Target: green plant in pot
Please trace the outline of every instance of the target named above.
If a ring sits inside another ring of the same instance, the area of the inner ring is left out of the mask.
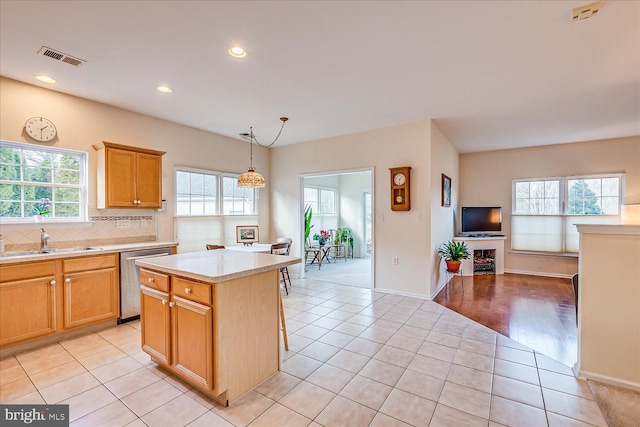
[[[451,272],[459,272],[461,261],[470,258],[470,252],[465,242],[458,242],[451,240],[440,247],[437,252],[443,258],[444,258],[447,265],[447,270]]]
[[[305,241],[308,246],[310,243],[309,238],[311,229],[314,225],[311,225],[312,216],[313,214],[311,205],[307,205],[305,208],[304,212],[305,228]]]

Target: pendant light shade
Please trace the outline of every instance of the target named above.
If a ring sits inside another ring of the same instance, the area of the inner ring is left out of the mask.
[[[264,177],[259,173],[255,172],[255,167],[249,167],[247,172],[242,174],[238,177],[237,186],[243,188],[264,188],[266,184]]]
[[[282,125],[280,130],[274,141],[267,145],[263,145],[258,142],[251,127],[249,134],[245,133],[239,135],[245,139],[249,139],[250,145],[250,166],[247,171],[248,172],[242,174],[238,177],[237,186],[241,188],[264,188],[266,184],[264,177],[259,173],[255,171],[252,162],[252,147],[255,140],[255,143],[264,147],[270,147],[277,141],[288,118],[286,117],[281,117]]]

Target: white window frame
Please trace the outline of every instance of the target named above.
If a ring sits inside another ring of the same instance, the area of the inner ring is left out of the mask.
[[[513,179],[512,186],[511,239],[511,251],[516,252],[539,252],[575,256],[579,249],[579,236],[575,224],[581,223],[590,224],[620,224],[625,184],[625,174],[621,173],[606,174]],[[606,178],[619,178],[618,193],[618,214],[568,214],[569,188],[569,182],[576,180],[603,179]],[[559,181],[559,188],[558,197],[559,209],[558,213],[526,214],[517,214],[516,195],[516,184],[523,182],[540,182],[542,181]]]
[[[312,185],[305,185],[303,190],[309,189],[317,191],[317,204],[318,208],[313,210],[313,215],[324,216],[336,216],[338,213],[338,193],[337,188]],[[322,198],[322,192],[332,192],[334,200],[333,204],[334,210],[331,212],[326,212],[323,205]],[[308,203],[306,199],[305,198],[304,203],[306,206]]]
[[[239,174],[230,173],[210,170],[178,166],[174,166],[174,193],[175,199],[174,210],[176,217],[201,217],[224,216],[254,216],[258,215],[258,205],[259,193],[258,189],[253,189],[253,212],[248,212],[240,214],[224,214],[224,197],[223,178],[231,178],[237,181]],[[197,174],[216,176],[216,208],[214,214],[178,214],[178,199],[177,176],[178,172],[187,172]]]
[[[22,172],[20,181],[4,180],[0,180],[1,184],[24,186],[37,186],[48,187],[52,189],[52,206],[55,202],[55,189],[70,188],[79,189],[79,209],[78,216],[70,217],[64,217],[46,216],[46,224],[57,223],[88,222],[88,153],[83,151],[64,149],[56,147],[47,147],[24,143],[0,140],[0,145],[6,147],[22,150],[38,151],[50,154],[64,154],[80,157],[79,171],[78,169],[79,179],[78,184],[70,184],[54,183],[52,175],[52,182],[45,182],[47,183],[23,181]],[[24,205],[24,192],[21,190],[21,212],[23,216],[19,217],[0,217],[1,224],[15,224],[32,223],[34,214],[25,212]],[[21,170],[25,163],[21,163]]]

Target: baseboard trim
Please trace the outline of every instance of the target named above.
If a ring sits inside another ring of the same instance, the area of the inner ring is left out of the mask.
[[[434,300],[438,294],[449,282],[450,281],[445,281],[431,294],[430,299],[430,300]]]
[[[0,349],[0,359],[33,350],[63,341],[69,339],[78,337],[117,326],[116,318],[92,325],[69,330],[34,339],[28,341],[5,346]]]
[[[570,279],[574,274],[563,274],[543,272],[535,271],[529,271],[517,270],[505,269],[504,272],[506,273],[537,276],[547,277],[564,278]]]
[[[415,298],[423,300],[430,300],[432,299],[428,296],[429,295],[412,293],[389,289],[380,288],[376,288],[372,291],[379,292],[389,294],[398,295],[402,296]]]
[[[625,380],[604,375],[602,375],[582,370],[577,375],[578,378],[587,380],[591,380],[636,391],[640,391],[640,383],[637,383]]]

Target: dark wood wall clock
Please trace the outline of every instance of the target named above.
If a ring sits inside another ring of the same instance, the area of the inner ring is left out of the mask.
[[[391,211],[410,211],[410,173],[411,167],[405,166],[406,167],[389,168],[391,175]]]

